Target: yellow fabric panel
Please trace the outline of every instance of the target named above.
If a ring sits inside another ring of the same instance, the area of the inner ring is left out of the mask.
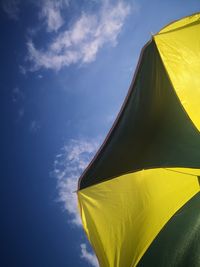
[[[170,31],[165,33],[161,33],[154,36],[155,41],[163,62],[169,77],[178,96],[184,108],[188,114],[190,118],[198,129],[200,131],[200,19],[200,15],[194,15],[196,16],[189,18],[194,20],[198,18],[194,24],[194,22],[185,27],[181,27],[176,30]],[[171,27],[174,25],[172,23]]]
[[[197,177],[186,174],[191,170],[182,168],[183,173],[175,171],[163,169],[155,169],[145,170],[121,176],[93,186],[78,191],[79,204],[83,225],[87,235],[97,255],[101,267],[133,267],[137,264],[148,247],[162,228],[178,209],[184,205],[189,199],[199,191],[199,185]]]
[[[182,19],[175,21],[166,26],[158,32],[161,33],[162,33],[178,29],[179,28],[185,27],[191,24],[198,22],[199,19],[200,21],[200,13],[196,13],[196,14],[182,18]]]
[[[184,174],[186,174],[194,176],[199,176],[200,178],[200,169],[188,168],[165,168],[165,169],[170,171],[177,172]]]

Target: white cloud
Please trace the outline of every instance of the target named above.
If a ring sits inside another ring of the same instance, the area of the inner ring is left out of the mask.
[[[57,183],[59,198],[58,200],[63,203],[65,209],[71,217],[71,222],[75,224],[80,226],[81,222],[78,210],[76,191],[79,177],[90,161],[97,149],[99,144],[96,140],[90,140],[90,141],[79,139],[81,140],[72,140],[66,145],[61,149],[61,153],[57,155],[54,164],[54,169],[53,173],[57,180]]]
[[[53,174],[57,180],[58,196],[58,201],[62,202],[65,209],[70,217],[70,223],[80,227],[82,225],[78,209],[77,196],[75,192],[77,189],[78,183],[78,179],[83,171],[87,166],[91,160],[99,146],[99,142],[96,140],[90,140],[90,141],[83,139],[76,140],[72,139],[62,148],[60,152],[56,157],[54,163],[54,167]],[[98,267],[98,262],[95,255],[91,252],[88,251],[85,243],[80,245],[81,249],[81,254],[80,256],[93,266]]]
[[[8,16],[9,18],[14,20],[18,20],[19,18],[20,9],[19,8],[20,0],[4,0],[1,2],[2,6],[2,7],[4,11]]]
[[[61,10],[68,4],[68,1],[64,0],[43,0],[42,2],[41,0],[41,5],[39,6],[41,10],[39,14],[39,18],[45,21],[45,22],[47,29],[48,32],[57,31],[64,23],[64,21],[61,14]]]
[[[85,259],[86,261],[92,265],[92,266],[97,267],[99,266],[98,261],[96,257],[93,253],[89,252],[85,243],[82,243],[81,246],[81,258]]]
[[[98,52],[106,43],[115,46],[117,43],[117,39],[122,29],[126,18],[130,12],[130,5],[120,0],[116,5],[109,4],[109,1],[104,1],[99,11],[94,15],[83,13],[79,19],[73,24],[71,28],[60,33],[44,48],[39,49],[35,47],[35,45],[31,39],[27,42],[28,54],[27,60],[32,63],[31,71],[35,71],[44,68],[59,71],[62,67],[77,63],[88,63],[94,61]]]

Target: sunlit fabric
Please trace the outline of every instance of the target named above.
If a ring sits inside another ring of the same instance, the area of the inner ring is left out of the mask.
[[[200,266],[200,206],[199,180],[200,174],[200,69],[200,14],[196,14],[170,24],[164,28],[151,39],[142,50],[136,73],[123,106],[116,121],[104,143],[95,157],[80,179],[77,193],[83,226],[98,258],[100,267],[125,267],[196,266]]]

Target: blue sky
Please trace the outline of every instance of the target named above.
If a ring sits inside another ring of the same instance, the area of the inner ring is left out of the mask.
[[[3,204],[1,222],[3,253],[0,266],[31,267],[74,267],[99,266],[84,235],[77,210],[76,193],[77,179],[95,153],[111,126],[120,108],[128,90],[142,47],[161,27],[173,20],[200,11],[200,0],[159,1],[135,0],[125,1],[99,0],[23,0],[0,0],[0,58],[1,70],[0,74],[1,96],[0,100],[1,136],[1,170],[0,199]]]

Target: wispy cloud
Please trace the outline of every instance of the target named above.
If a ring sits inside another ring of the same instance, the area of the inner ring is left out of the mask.
[[[64,20],[61,14],[62,9],[69,5],[67,0],[42,0],[40,3],[40,9],[39,18],[45,22],[46,28],[48,32],[56,31],[64,24]]]
[[[58,196],[58,201],[62,202],[64,208],[67,212],[70,217],[70,223],[71,223],[77,226],[81,226],[81,220],[79,214],[76,194],[78,179],[81,174],[88,164],[99,146],[99,141],[95,140],[78,139],[69,141],[61,150],[57,156],[54,162],[54,166],[53,175],[57,178]],[[96,267],[98,266],[98,263],[96,257],[93,253],[88,251],[85,242],[79,246],[81,246],[81,258],[84,258],[87,262]]]
[[[19,15],[20,11],[19,7],[20,3],[20,0],[4,0],[0,2],[2,3],[1,4],[4,11],[8,16],[10,19],[17,20],[19,19]]]
[[[77,140],[72,140],[68,143],[62,148],[60,153],[56,157],[54,164],[54,169],[53,173],[57,180],[57,183],[59,198],[58,200],[63,203],[65,210],[70,214],[71,218],[71,222],[77,225],[81,225],[80,217],[77,208],[77,197],[75,193],[74,193],[77,189],[77,185],[78,179],[81,174],[86,167],[96,151],[98,147],[99,142],[95,140],[88,141],[84,139]]]
[[[88,263],[95,267],[98,267],[99,266],[98,261],[95,255],[89,251],[88,251],[87,247],[85,243],[82,243],[81,246],[81,258],[85,259]]]
[[[117,39],[122,29],[126,18],[130,12],[130,5],[122,1],[117,2],[115,5],[109,4],[109,1],[104,1],[99,11],[95,15],[83,12],[79,19],[73,24],[71,28],[60,33],[44,48],[37,48],[31,39],[27,42],[28,55],[27,59],[31,64],[31,70],[34,71],[44,68],[59,71],[62,67],[77,63],[85,64],[94,61],[98,52],[105,44],[109,44],[113,46],[117,45]]]

